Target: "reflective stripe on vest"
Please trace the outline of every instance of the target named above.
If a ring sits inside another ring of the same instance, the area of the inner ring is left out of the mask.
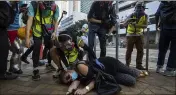
[[[134,25],[130,24],[129,24],[127,29],[127,33],[131,34],[136,33],[137,34],[141,34],[143,32],[143,28],[137,28],[135,29]],[[142,16],[139,20],[137,24],[140,25],[144,25],[146,22],[146,16],[144,16],[146,15]],[[133,18],[136,18],[134,15]]]
[[[64,53],[67,57],[70,65],[71,64],[73,63],[77,60],[78,56],[78,50],[74,47],[72,51],[64,51]]]
[[[41,37],[42,35],[42,31],[41,27],[40,23],[41,25],[40,19],[39,8],[37,8],[37,10],[36,14],[34,18],[34,22],[33,26],[32,30],[33,28],[33,35],[36,37]],[[42,24],[52,24],[53,15],[53,11],[50,11],[50,14],[46,17],[42,17]]]

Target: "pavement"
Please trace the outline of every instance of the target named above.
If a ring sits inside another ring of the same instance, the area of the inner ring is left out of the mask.
[[[54,94],[63,95],[67,92],[68,86],[69,85],[66,85],[60,84],[58,80],[52,78],[54,71],[51,71],[45,68],[45,66],[40,67],[41,80],[39,81],[32,81],[31,76],[33,68],[32,67],[32,63],[31,64],[27,64],[23,63],[22,65],[22,69],[24,73],[14,80],[0,80],[0,94],[4,95],[7,94],[43,94],[52,95]],[[121,85],[122,89],[122,91],[116,95],[134,95],[138,94],[141,95],[145,95],[149,94],[152,95],[157,94],[159,95],[164,94],[169,95],[167,94],[176,95],[176,82],[175,84],[176,77],[167,77],[157,73],[155,73],[157,58],[157,50],[149,50],[149,76],[147,76],[143,78],[138,79],[136,85],[132,87],[128,87]],[[123,62],[125,62],[125,55],[126,49],[122,48],[120,48],[119,51],[119,60]],[[107,56],[110,56],[115,57],[115,48],[112,48],[108,47],[107,50]],[[132,55],[132,62],[131,66],[134,67],[135,65],[136,51],[135,49]],[[91,91],[91,92],[86,95],[96,95],[96,93],[95,91]],[[96,53],[98,57],[100,51],[98,47]],[[145,55],[143,61],[144,62],[143,64],[145,67]],[[32,62],[31,60],[31,56],[29,56],[28,60],[29,60]],[[167,63],[167,58],[166,61]]]

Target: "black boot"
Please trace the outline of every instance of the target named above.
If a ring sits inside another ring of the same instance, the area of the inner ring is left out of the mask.
[[[27,59],[27,57],[23,56],[21,56],[21,61],[22,61],[27,64],[31,64],[30,63]]]
[[[9,72],[17,74],[22,74],[24,72],[20,69],[18,70],[14,68],[11,68],[10,67]]]
[[[35,70],[34,69],[32,78],[35,82],[36,81],[40,80],[39,70],[37,70],[39,69]]]
[[[145,68],[140,64],[141,65],[137,65],[136,68],[140,70],[146,70],[146,68]]]

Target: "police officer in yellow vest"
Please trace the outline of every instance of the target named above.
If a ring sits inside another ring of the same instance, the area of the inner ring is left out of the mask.
[[[143,53],[144,39],[143,33],[145,28],[147,28],[148,22],[148,17],[145,13],[144,10],[145,12],[145,7],[144,2],[137,2],[135,8],[135,12],[130,15],[123,24],[123,26],[127,26],[127,43],[126,60],[126,65],[129,66],[131,62],[131,55],[133,50],[134,44],[137,50],[136,67],[138,69],[142,70],[146,69],[142,66]]]
[[[35,80],[39,80],[40,78],[38,67],[39,66],[38,62],[39,64],[40,47],[41,46],[43,37],[46,36],[46,32],[45,31],[44,33],[44,28],[42,28],[42,25],[46,26],[45,27],[49,32],[47,32],[48,34],[50,33],[51,37],[52,38],[54,39],[56,34],[56,30],[58,26],[57,22],[59,14],[59,10],[57,5],[53,2],[55,1],[32,1],[28,9],[28,17],[26,33],[26,47],[30,48],[30,43],[29,34],[31,27],[33,32],[34,47],[32,56],[33,62],[33,67],[34,67],[32,79]],[[32,2],[35,2],[35,4],[33,3]],[[36,7],[36,11],[35,9]]]
[[[83,60],[83,51],[87,51],[90,56],[91,54],[91,59],[89,56],[89,60],[91,60],[96,59],[96,55],[95,54],[86,44],[83,39],[79,38],[77,39],[77,43],[74,43],[72,39],[72,37],[71,37],[67,34],[61,34],[58,36],[58,40],[55,45],[57,46],[55,48],[54,46],[51,50],[51,57],[54,62],[58,67],[58,69],[53,77],[58,77],[59,73],[60,70],[64,69],[64,66],[66,66],[66,69],[74,69],[75,66],[78,61]]]

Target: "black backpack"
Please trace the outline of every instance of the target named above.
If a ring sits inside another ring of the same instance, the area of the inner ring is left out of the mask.
[[[93,66],[93,70],[98,73],[96,73],[95,84],[95,89],[98,94],[99,95],[115,95],[119,93],[122,89],[119,84],[118,85],[115,79],[112,75],[106,73],[102,70],[100,69],[96,66],[91,65]]]
[[[168,2],[166,1],[161,2],[163,3],[163,7],[162,5],[160,12],[161,23],[172,23],[170,24],[175,23],[176,23],[176,1],[172,1]]]

